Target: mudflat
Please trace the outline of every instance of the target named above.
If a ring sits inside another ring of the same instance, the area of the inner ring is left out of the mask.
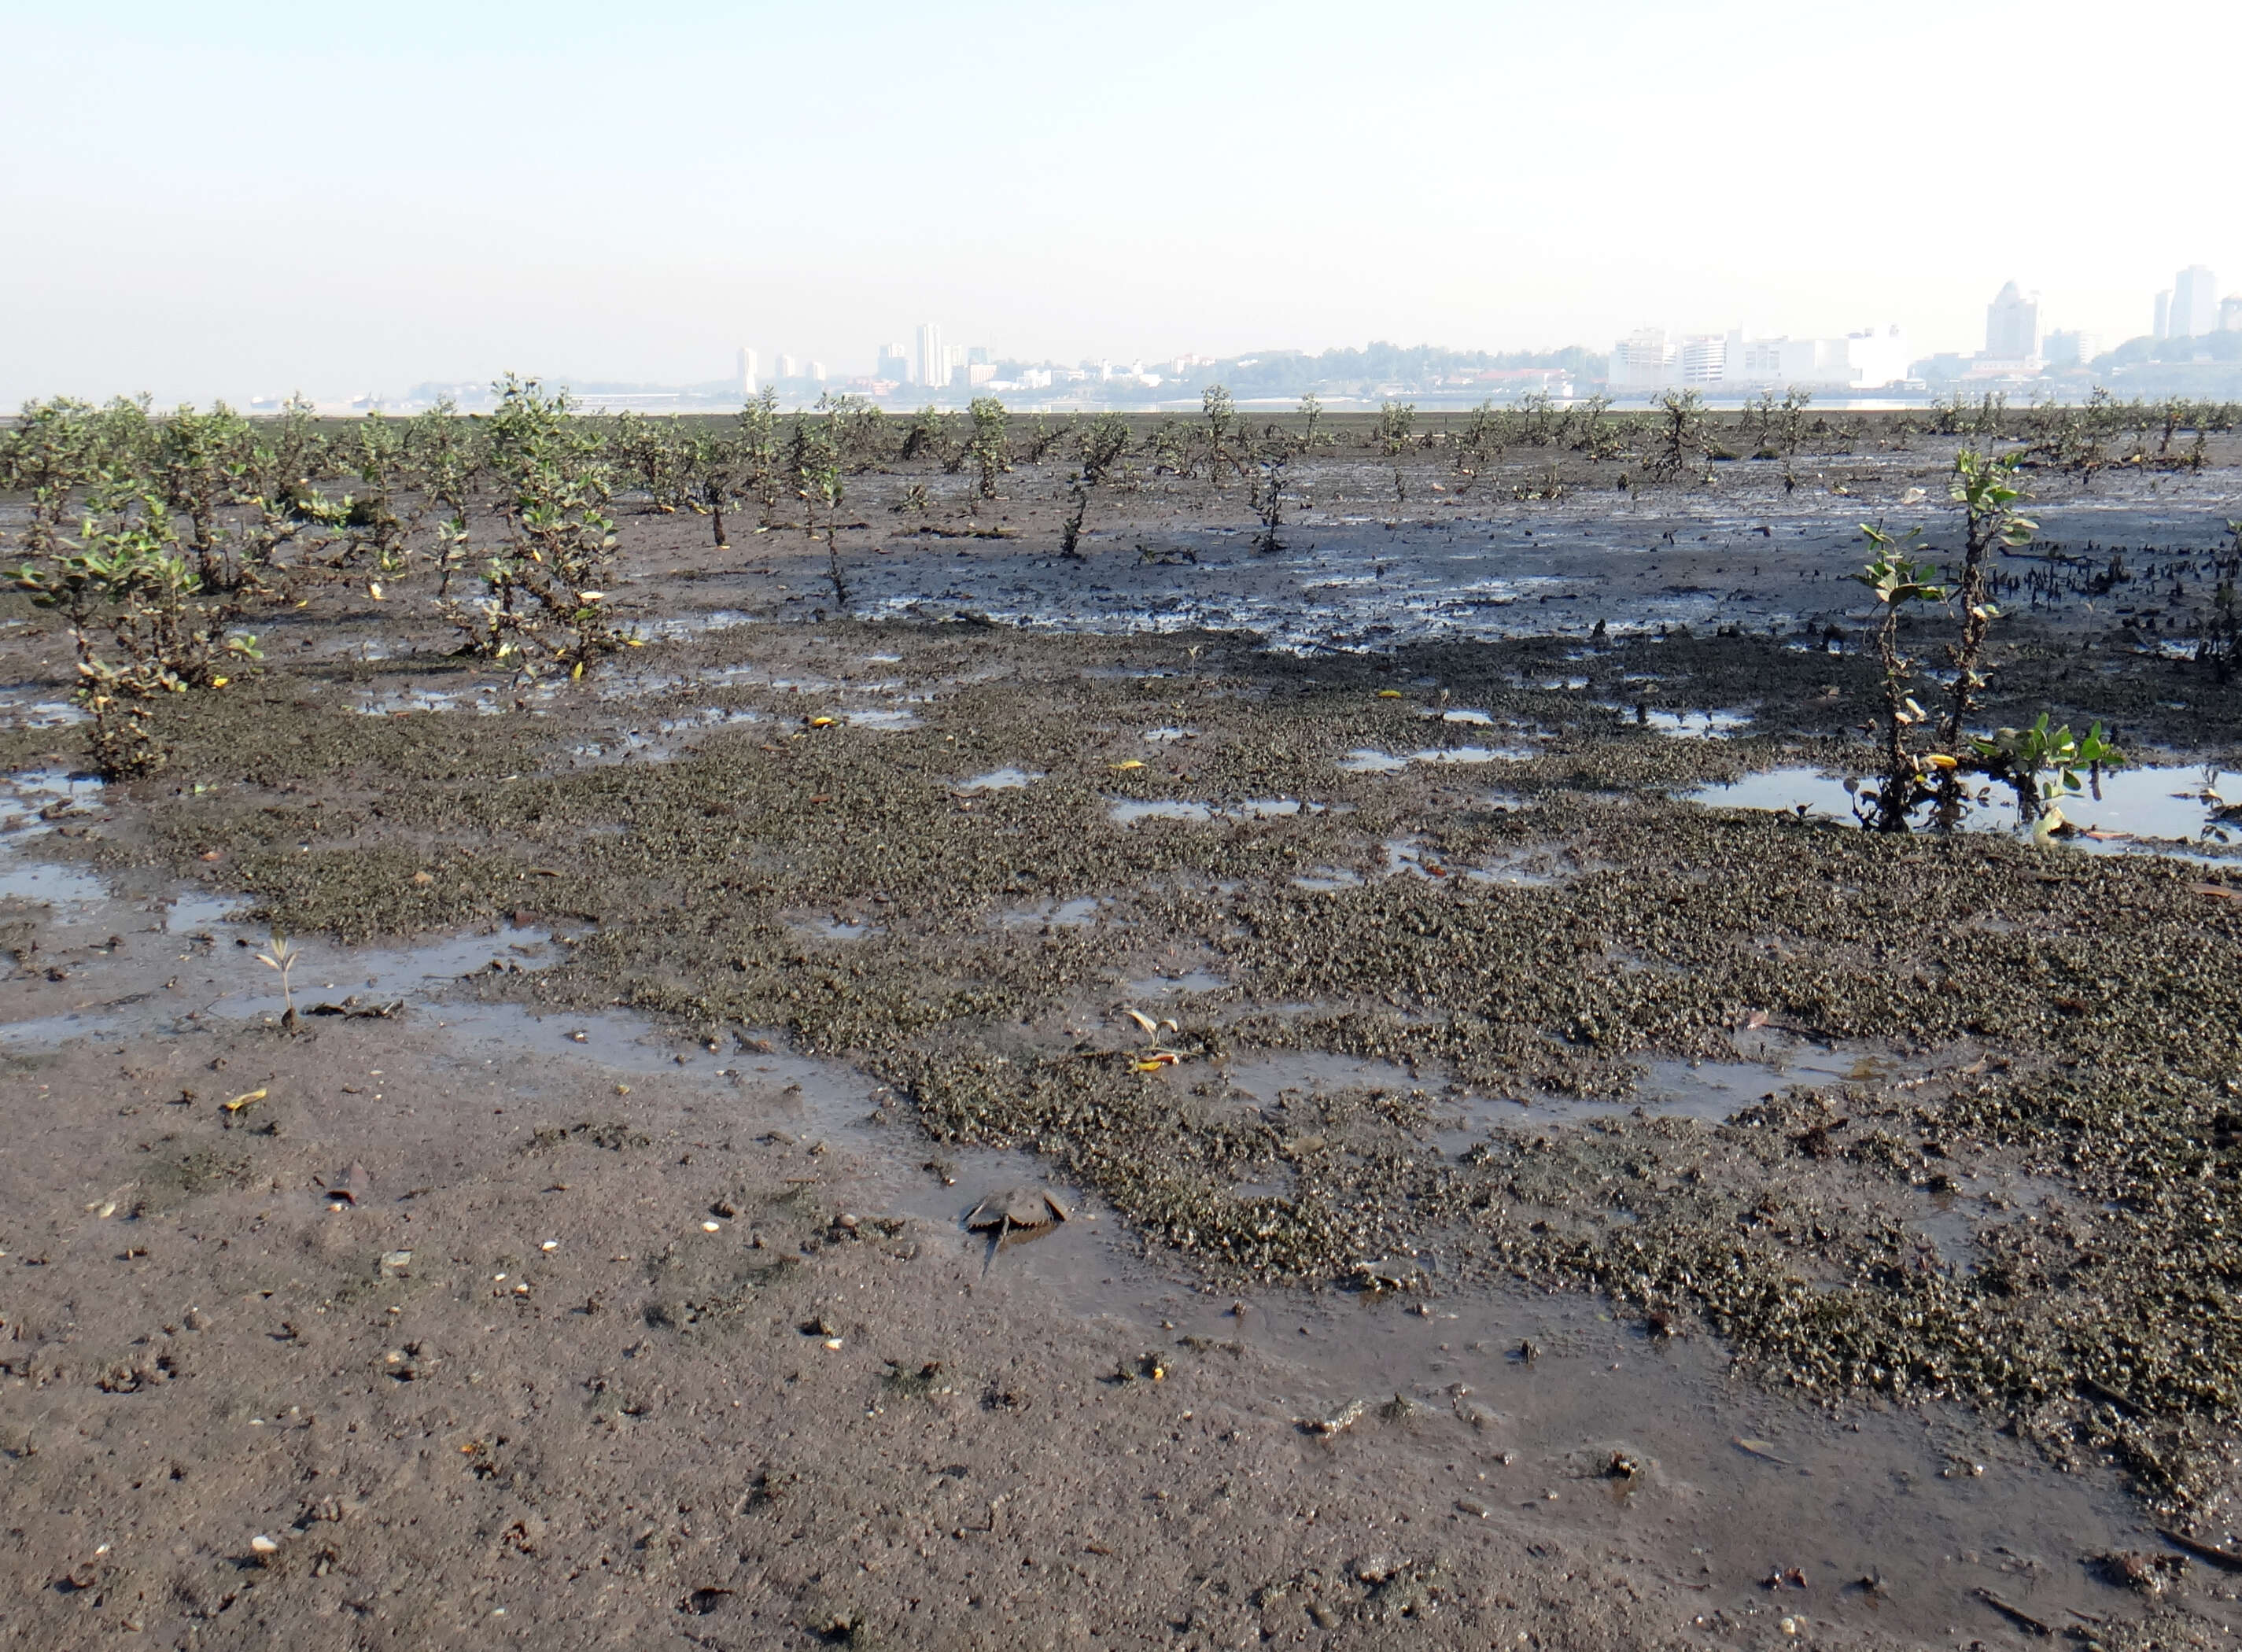
[[[929,467],[852,476],[833,558],[798,527],[623,511],[615,610],[642,641],[577,681],[528,681],[468,656],[426,603],[433,576],[298,562],[256,618],[264,666],[160,713],[166,766],[131,782],[88,779],[69,638],[50,614],[6,598],[0,1033],[11,1141],[0,1159],[0,1581],[16,1644],[354,1645],[1735,1647],[2219,1643],[2235,1625],[2236,1157],[2242,1150],[2242,750],[2236,685],[2195,655],[2241,475],[2223,445],[2197,470],[2034,478],[2038,541],[2007,561],[1986,720],[2104,722],[2131,759],[2065,807],[2067,836],[2035,844],[1992,795],[1953,833],[1863,831],[1847,805],[1881,701],[1856,524],[1950,533],[1950,442],[1917,438],[1648,489],[1603,463],[1301,462],[1276,532],[1201,478],[1100,490],[1077,560],[1055,554],[1070,500],[1056,468],[1022,464],[995,501]]]

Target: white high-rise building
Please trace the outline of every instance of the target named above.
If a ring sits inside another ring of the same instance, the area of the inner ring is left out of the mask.
[[[910,383],[913,377],[911,363],[905,345],[900,342],[890,342],[881,345],[876,351],[875,376],[879,379],[896,383]]]
[[[802,365],[800,359],[782,352],[776,358],[775,367],[775,377],[782,380],[790,380],[800,377]]]
[[[946,386],[949,381],[947,354],[943,343],[942,330],[938,324],[929,322],[918,325],[916,332],[912,383],[922,386],[936,387]]]
[[[2172,291],[2166,290],[2155,295],[2151,338],[2161,341],[2171,335]]]
[[[1881,388],[1906,379],[1910,364],[1907,341],[1896,324],[1883,329],[1867,329],[1839,338],[1748,339],[1740,329],[1728,334],[1720,384],[1735,388],[1783,389],[1788,387],[1866,389]]]
[[[2025,297],[2012,279],[2005,284],[1988,309],[1984,356],[1998,360],[2035,361],[2039,358],[2041,338],[2039,328],[2037,296]]]
[[[1665,385],[1673,357],[1663,328],[1642,328],[1614,343],[1606,379],[1613,389],[1651,389]]]
[[[743,346],[738,349],[736,359],[736,372],[740,390],[743,398],[751,399],[757,393],[759,360],[758,353],[751,347]]]
[[[2048,365],[2054,368],[2086,366],[2102,352],[2099,335],[2089,332],[2057,330],[2046,334],[2044,343]]]
[[[2229,295],[2222,300],[2219,308],[2219,331],[2224,332],[2242,332],[2242,292]]]
[[[806,365],[805,376],[816,382],[822,383],[826,381],[828,376],[825,363],[812,359]]]
[[[2192,338],[2207,334],[2216,330],[2219,307],[2215,276],[2208,267],[2198,264],[2178,272],[2175,277],[2169,310],[2166,337]]]

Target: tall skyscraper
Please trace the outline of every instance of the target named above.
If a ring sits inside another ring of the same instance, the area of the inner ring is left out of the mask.
[[[801,376],[802,364],[799,359],[789,354],[782,353],[776,357],[775,377],[782,380],[791,380]]]
[[[2026,299],[2013,279],[2006,283],[1987,311],[1985,356],[1997,360],[2028,360],[2038,358],[2040,343],[2037,295]]]
[[[736,370],[740,390],[743,398],[751,399],[757,393],[759,361],[757,351],[743,345],[737,352]]]
[[[875,376],[880,379],[897,383],[910,383],[913,378],[911,364],[905,345],[900,342],[890,342],[881,345],[876,351]]]
[[[938,324],[929,322],[919,325],[916,331],[916,347],[912,383],[923,386],[936,387],[946,386],[949,381],[948,362],[941,328]]]
[[[2166,337],[2194,338],[2215,332],[2218,319],[2218,299],[2215,276],[2208,267],[2197,264],[2177,272],[2172,288]]]

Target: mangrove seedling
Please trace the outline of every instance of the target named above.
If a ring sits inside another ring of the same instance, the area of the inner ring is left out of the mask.
[[[1991,621],[1998,615],[1990,594],[1990,562],[1997,547],[2020,547],[2031,541],[2037,526],[2015,508],[2024,495],[2013,481],[2019,454],[1993,459],[1970,447],[1957,453],[1950,494],[1964,515],[1963,558],[1955,591],[1962,608],[1962,628],[1950,654],[1955,674],[1941,738],[1942,749],[1950,755],[1961,753],[1977,691],[1988,682],[1981,668]],[[1938,786],[1938,810],[1941,823],[1950,827],[1959,820],[1960,782],[1958,769],[1943,769]]]
[[[284,1000],[283,1027],[292,1031],[298,1024],[298,1013],[293,1001],[291,978],[292,969],[301,957],[301,950],[276,929],[272,931],[267,949],[255,955],[258,963],[272,970],[279,976]]]
[[[1008,412],[1000,400],[993,397],[981,397],[972,400],[968,412],[971,428],[967,449],[977,468],[978,497],[987,501],[997,499],[997,477],[1011,469]]]
[[[1864,824],[1882,832],[1905,831],[1911,811],[1933,794],[1924,774],[1952,769],[1956,760],[1950,755],[1919,755],[1909,749],[1908,730],[1926,722],[1929,715],[1909,693],[1914,661],[1901,653],[1898,639],[1903,612],[1910,604],[1944,602],[1949,593],[1936,580],[1937,569],[1931,562],[1914,561],[1908,550],[1921,529],[1897,539],[1865,522],[1860,526],[1872,559],[1852,578],[1868,588],[1882,608],[1876,638],[1885,700],[1882,772],[1873,790],[1863,787],[1854,791],[1854,809]]]

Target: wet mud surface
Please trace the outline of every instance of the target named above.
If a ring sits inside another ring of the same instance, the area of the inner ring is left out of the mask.
[[[1068,565],[1026,498],[996,540],[867,530],[852,618],[814,616],[816,565],[780,530],[720,558],[682,520],[628,520],[627,601],[660,630],[581,685],[521,684],[453,657],[410,594],[306,581],[272,618],[267,670],[170,716],[171,766],[130,786],[88,782],[64,642],[26,608],[0,634],[12,705],[0,825],[1,1042],[14,1144],[0,1162],[0,1477],[16,1537],[8,1619],[23,1644],[254,1645],[310,1632],[358,1644],[910,1645],[2004,1646],[2051,1633],[2110,1647],[2216,1643],[2233,1620],[2233,1577],[2158,1534],[2233,1547],[2242,881],[2219,814],[2238,764],[2236,691],[2084,592],[2019,610],[2003,636],[1994,708],[2102,719],[2176,778],[2111,777],[2110,835],[2035,850],[1997,816],[1952,838],[1883,838],[1843,823],[1874,694],[1839,547],[1869,506],[1937,479],[1937,453],[1852,456],[1836,494],[1759,483],[1531,504],[1448,494],[1392,526],[1339,465],[1269,554],[1197,490],[1149,491]],[[2117,480],[2037,513],[2052,540],[2155,549],[2161,593],[2216,546],[2232,470]],[[983,1198],[1048,1187],[1069,1213],[1028,1233],[968,1229]],[[257,955],[279,927],[304,947],[284,995]],[[1746,596],[1711,590],[1757,541]]]

